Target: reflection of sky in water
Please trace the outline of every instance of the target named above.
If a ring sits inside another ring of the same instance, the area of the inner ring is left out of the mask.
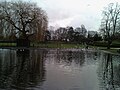
[[[96,71],[96,63],[92,64],[88,61],[89,62],[85,62],[86,60],[84,59],[88,56],[85,56],[85,52],[71,52],[65,51],[61,52],[61,51],[59,52],[55,51],[48,54],[50,55],[47,55],[46,60],[47,76],[48,80],[44,83],[49,86],[46,87],[51,89],[50,90],[54,89],[57,90],[57,89],[60,90],[89,90],[87,89],[92,90],[98,90],[98,81]],[[45,90],[47,90],[46,88]],[[50,77],[52,78],[49,78]]]
[[[120,69],[120,61],[118,60],[120,56],[105,53],[90,51],[80,50],[43,50],[33,50],[28,50],[24,52],[21,52],[13,50],[1,49],[0,52],[0,89],[4,89],[6,90],[15,88],[14,89],[43,90],[119,90],[120,84],[120,73],[119,75]]]

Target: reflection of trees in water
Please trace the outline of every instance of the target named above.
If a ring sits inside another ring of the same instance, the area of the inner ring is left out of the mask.
[[[119,57],[115,56],[114,58],[114,56],[110,54],[106,54],[101,58],[105,58],[100,60],[102,60],[101,63],[100,67],[99,68],[99,74],[98,72],[100,79],[99,77],[100,81],[100,85],[102,90],[119,90],[117,89],[115,88],[119,88],[120,90],[120,73],[119,75],[120,69],[120,61],[119,63],[117,59],[119,59],[120,57],[118,56]]]
[[[95,63],[99,61],[97,60],[99,60],[101,55],[100,54],[99,52],[93,51],[85,51],[85,60],[87,61],[85,61],[87,65],[92,65],[97,64]]]
[[[60,51],[60,50],[56,52],[55,57],[55,59],[56,57],[55,62],[65,64],[63,65],[69,66],[73,63],[77,65],[81,65],[80,66],[84,64],[85,58],[85,56],[84,52],[80,51]]]
[[[114,60],[117,60],[116,65],[114,67],[114,75],[115,79],[114,82],[115,80],[114,84],[119,86],[120,88],[120,56],[118,57],[112,57],[116,59]]]
[[[80,51],[77,51],[73,53],[74,62],[77,64],[79,64],[81,66],[84,64],[85,60],[85,53],[82,51],[78,52]]]
[[[55,62],[56,63],[68,66],[72,65],[71,64],[75,66],[83,66],[84,64],[88,65],[93,64],[91,65],[96,64],[96,62],[100,59],[101,53],[100,52],[96,52],[92,51],[94,52],[89,51],[79,50],[78,51],[76,50],[71,51],[73,50],[54,50],[54,53],[53,51],[49,52],[49,54],[48,58],[52,60],[51,61]]]
[[[0,88],[9,88],[9,83],[13,82],[11,80],[11,78],[14,73],[13,67],[14,68],[16,64],[16,62],[14,61],[15,55],[16,54],[13,55],[12,53],[16,53],[10,50],[0,50]]]
[[[2,55],[0,55],[0,88],[6,88],[4,89],[11,88],[22,89],[26,89],[28,88],[37,86],[39,83],[39,85],[42,84],[42,83],[45,79],[45,74],[44,59],[43,61],[45,54],[45,53],[42,49],[42,51],[37,50],[33,50],[29,51],[30,50],[21,51],[17,51],[17,57],[15,52],[10,50],[7,50],[5,53],[4,51]]]

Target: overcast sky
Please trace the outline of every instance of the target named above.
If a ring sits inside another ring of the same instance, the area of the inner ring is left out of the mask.
[[[102,14],[101,16],[103,8],[107,6],[109,3],[113,3],[120,2],[120,0],[30,0],[28,1],[36,2],[39,7],[43,7],[41,8],[46,11],[48,15],[49,21],[49,26],[53,26],[57,27],[61,26],[64,27],[68,26],[79,27],[81,26],[81,24],[85,25],[85,27],[89,30],[98,30],[100,25]]]

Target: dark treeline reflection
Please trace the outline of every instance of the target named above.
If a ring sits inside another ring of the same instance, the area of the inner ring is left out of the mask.
[[[100,81],[100,86],[101,90],[119,90],[120,88],[120,63],[119,59],[120,61],[120,56],[109,54],[105,53],[107,54],[104,54],[102,58],[104,58],[99,62],[101,62],[99,68],[99,72],[98,73]]]
[[[50,63],[54,62],[56,64],[57,63],[61,65],[61,64],[65,66],[72,66],[73,65],[75,67],[79,67],[77,68],[84,66],[84,64],[88,65],[91,64],[95,64],[97,59],[98,61],[100,57],[99,53],[100,54],[101,53],[95,52],[91,52],[87,51],[89,52],[82,50],[78,51],[66,50],[58,50],[52,51],[52,49],[49,53],[48,55],[47,53],[47,61],[52,62]]]
[[[23,50],[25,51],[18,50],[2,49],[0,51],[0,89],[11,90],[42,90],[68,90],[72,90],[75,88],[79,88],[76,90],[120,90],[120,56],[118,55],[113,55],[108,53],[98,52],[86,50],[79,50],[71,49],[73,50],[56,49],[52,50],[50,49],[46,50],[40,49]]]
[[[51,60],[55,60],[53,61],[60,64],[64,64],[66,66],[71,66],[72,63],[76,64],[74,65],[79,65],[80,66],[84,64],[85,60],[85,53],[84,52],[74,51],[75,52],[71,51],[67,51],[57,50],[58,51],[51,52],[53,56],[50,58],[51,57],[47,57],[51,59],[49,60],[53,59]]]
[[[33,87],[36,87],[39,83],[39,86],[42,85],[42,84],[45,79],[45,75],[44,58],[46,54],[46,51],[44,50],[29,50],[31,51],[27,50],[22,51],[20,50],[15,51],[13,50],[7,50],[3,49],[5,50],[0,50],[0,88],[3,89],[19,89],[24,90],[29,89]]]

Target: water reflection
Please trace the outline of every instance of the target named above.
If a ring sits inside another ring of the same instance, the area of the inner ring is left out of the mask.
[[[101,64],[99,68],[99,74],[101,86],[101,88],[100,86],[101,90],[119,90],[120,88],[120,73],[119,75],[120,71],[120,61],[117,60],[120,58],[120,56],[113,55],[108,53],[107,53],[103,55],[105,56],[104,57],[100,64]]]
[[[10,50],[0,50],[0,60],[1,58],[0,62],[1,66],[0,64],[0,88],[3,89],[8,89],[12,88],[19,89],[32,89],[30,88],[35,87],[39,84],[39,85],[43,85],[42,84],[45,79],[45,74],[44,59],[43,61],[45,54],[45,52],[43,51],[34,50],[28,51],[30,50],[25,50],[21,51],[21,50],[16,51]]]
[[[46,67],[47,73],[48,73],[46,77],[48,78],[48,80],[46,80],[47,89],[46,87],[44,87],[45,89],[43,90],[47,90],[49,87],[49,90],[98,90],[98,86],[96,70],[96,60],[92,57],[94,57],[93,53],[95,52],[89,52],[82,50],[54,50],[50,50],[49,53],[46,58]],[[97,55],[99,55],[98,53]],[[91,57],[88,57],[89,56]],[[88,59],[89,58],[91,59]]]
[[[71,51],[67,50],[69,51],[65,50],[67,51],[61,50],[58,50],[54,51],[50,51],[48,56],[47,54],[47,62],[49,62],[53,63],[53,61],[56,65],[56,63],[61,65],[61,64],[65,66],[72,66],[72,64],[76,65],[77,66],[82,66],[84,64],[85,60],[85,52],[83,51],[76,51],[72,52],[74,51]]]
[[[120,62],[119,60],[120,56],[107,53],[99,52],[84,50],[45,50],[39,49],[23,50],[19,50],[1,49],[0,52],[0,89],[11,90],[11,89],[20,90],[119,90],[120,88]]]

